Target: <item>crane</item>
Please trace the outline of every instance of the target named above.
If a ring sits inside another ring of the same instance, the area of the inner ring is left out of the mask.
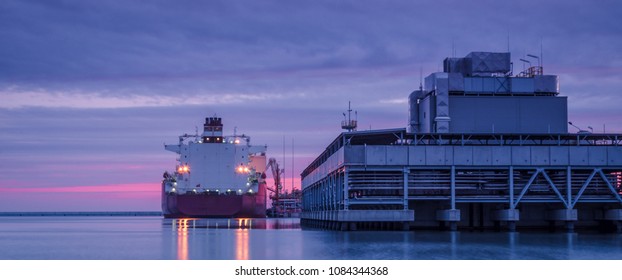
[[[266,171],[268,168],[271,170],[275,185],[274,189],[272,188],[265,188],[274,193],[274,195],[270,197],[273,201],[274,208],[273,209],[273,213],[280,214],[279,203],[279,195],[283,187],[281,180],[281,176],[284,172],[284,170],[279,168],[279,165],[275,158],[270,158],[266,167]]]

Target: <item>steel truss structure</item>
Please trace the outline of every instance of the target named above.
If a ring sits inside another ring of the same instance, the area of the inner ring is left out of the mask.
[[[495,204],[495,209],[508,210],[525,209],[537,204],[547,204],[550,208],[575,211],[579,204],[599,205],[604,210],[622,208],[622,154],[621,135],[606,134],[600,135],[569,134],[565,135],[485,134],[468,135],[464,134],[410,134],[401,129],[342,133],[303,173],[303,218],[312,219],[310,213],[323,213],[355,211],[393,211],[414,209],[418,203],[435,202],[444,209],[431,208],[424,213],[417,212],[417,217],[437,215],[437,210],[458,210],[458,205],[479,204]],[[562,221],[575,221],[572,217],[552,217]],[[502,218],[496,220],[515,222],[520,218]],[[581,160],[582,153],[586,153],[588,159]],[[493,151],[490,147],[501,147]]]

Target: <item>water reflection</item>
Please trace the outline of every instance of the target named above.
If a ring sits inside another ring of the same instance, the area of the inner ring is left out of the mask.
[[[578,235],[577,233],[565,233],[566,237],[566,239],[567,253],[568,257],[573,257],[572,254],[573,254],[575,250],[574,245],[576,243]]]
[[[177,259],[182,260],[188,260],[188,225],[189,219],[178,219],[180,220],[175,220],[174,224],[176,225],[177,233]]]
[[[171,226],[174,231],[179,231],[183,228],[199,229],[203,228],[208,229],[263,229],[267,230],[286,229],[301,229],[299,218],[260,219],[238,218],[236,219],[163,219],[163,226],[167,227]]]
[[[162,220],[162,226],[172,233],[173,241],[171,245],[175,253],[175,258],[181,260],[211,258],[206,256],[214,255],[216,259],[231,259],[246,260],[250,259],[250,255],[251,249],[250,242],[253,231],[260,230],[259,232],[279,230],[291,230],[300,229],[300,224],[299,219],[295,218],[261,219],[250,219],[246,218],[230,219],[166,219]],[[254,234],[255,237],[261,234]]]
[[[508,259],[514,259],[518,258],[516,256],[515,250],[516,252],[516,246],[519,235],[519,233],[517,232],[506,232],[508,233],[504,233],[508,236],[508,249],[509,247]]]
[[[451,259],[456,259],[457,257],[457,245],[459,236],[459,232],[455,231],[451,231],[450,233],[449,231],[451,254]]]
[[[415,259],[602,259],[615,259],[622,258],[622,237],[618,235],[602,235],[530,232],[478,232],[402,231],[352,231],[300,230],[298,219],[179,219],[165,220],[164,226],[172,239],[165,249],[173,259],[225,259],[238,260],[261,259]]]
[[[235,259],[238,260],[248,260],[249,258],[249,230],[247,229],[237,229],[236,232],[236,242],[235,247],[236,255]]]

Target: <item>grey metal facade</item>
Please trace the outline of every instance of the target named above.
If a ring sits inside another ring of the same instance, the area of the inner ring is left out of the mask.
[[[622,198],[622,135],[601,134],[597,135],[564,134],[410,134],[404,129],[342,133],[302,174],[303,194],[303,219],[331,221],[343,228],[355,223],[376,222],[399,222],[417,226],[435,226],[440,222],[455,223],[455,226],[467,226],[475,222],[482,227],[492,226],[496,222],[511,223],[526,226],[541,226],[546,222],[554,221],[592,223],[598,220],[613,219],[621,214]],[[465,213],[472,212],[473,206],[482,208],[482,217],[468,217]],[[583,217],[579,219],[577,210],[581,209]]]
[[[451,105],[451,115],[450,130],[454,133],[565,133],[567,129],[567,97],[544,96],[535,98],[530,96],[481,96],[477,97],[463,96],[450,96],[449,101]]]
[[[473,52],[463,58],[447,58],[444,62],[444,72],[433,73],[425,78],[425,85],[419,90],[413,92],[409,97],[410,110],[409,131],[413,132],[428,133],[432,132],[447,133],[567,133],[567,98],[559,96],[559,84],[558,77],[554,75],[543,75],[540,67],[516,76],[511,75],[510,53]]]

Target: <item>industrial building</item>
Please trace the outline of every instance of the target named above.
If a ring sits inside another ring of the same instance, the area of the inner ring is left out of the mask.
[[[425,78],[425,83],[409,95],[409,120],[406,128],[356,131],[356,120],[346,119],[341,126],[348,131],[340,134],[302,173],[303,211],[301,218],[303,225],[343,230],[436,228],[443,227],[448,229],[527,228],[562,227],[572,231],[576,227],[607,227],[622,230],[622,134],[599,134],[584,130],[568,133],[567,98],[560,95],[558,76],[545,74],[540,63],[513,75],[510,53],[473,52],[464,57],[444,59],[444,72],[433,73]]]

